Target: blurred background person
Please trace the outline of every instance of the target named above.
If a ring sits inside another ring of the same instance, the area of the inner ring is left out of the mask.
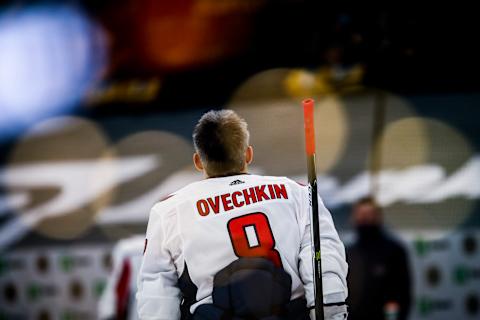
[[[382,211],[372,197],[366,197],[357,201],[353,206],[352,217],[357,237],[355,242],[347,247],[347,258],[349,265],[348,283],[349,287],[349,302],[350,312],[349,319],[353,320],[362,319],[370,319],[374,320],[393,319],[403,320],[408,318],[411,301],[411,281],[407,253],[403,245],[386,231],[383,225]]]

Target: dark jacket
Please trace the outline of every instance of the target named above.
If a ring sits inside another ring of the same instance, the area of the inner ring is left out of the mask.
[[[378,227],[359,231],[359,239],[352,245],[347,247],[347,259],[349,266],[349,273],[347,278],[349,290],[349,320],[381,320],[385,319],[384,307],[387,302],[394,301],[401,305],[396,319],[401,320],[407,319],[411,302],[411,280],[408,259],[406,251],[399,241],[394,239]]]

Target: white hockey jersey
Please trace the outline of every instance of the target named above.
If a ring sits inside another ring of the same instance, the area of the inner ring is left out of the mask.
[[[314,305],[312,266],[312,253],[310,231],[310,215],[308,188],[284,177],[272,177],[253,175],[236,175],[209,179],[190,184],[154,206],[151,211],[147,231],[144,256],[138,280],[137,302],[140,319],[180,319],[180,306],[182,295],[177,285],[178,281],[187,279],[195,295],[195,300],[189,309],[192,314],[198,305],[211,302],[213,279],[216,273],[240,257],[263,256],[282,266],[292,277],[292,300],[305,295],[308,306]],[[334,227],[331,216],[319,198],[319,207],[324,297],[334,296],[339,300],[326,302],[337,302],[347,297],[345,249]]]

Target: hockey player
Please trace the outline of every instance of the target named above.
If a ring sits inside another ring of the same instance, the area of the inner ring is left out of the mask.
[[[188,185],[153,206],[150,214],[146,237],[144,256],[139,276],[137,297],[139,317],[146,320],[211,319],[308,319],[308,310],[313,308],[314,301],[308,189],[285,177],[260,176],[248,174],[248,165],[253,161],[253,148],[249,144],[249,135],[246,122],[230,109],[205,113],[195,127],[193,137],[195,149],[193,160],[196,169],[204,173],[205,179]],[[345,319],[347,290],[346,282],[347,270],[344,247],[337,234],[330,214],[319,198],[319,213],[321,236],[323,287],[326,319]]]

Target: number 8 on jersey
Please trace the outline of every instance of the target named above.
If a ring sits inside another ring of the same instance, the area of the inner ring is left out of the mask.
[[[228,223],[227,226],[229,234],[235,254],[239,257],[263,257],[268,259],[274,263],[277,267],[281,267],[282,264],[279,252],[275,248],[275,241],[267,216],[263,213],[258,212],[245,215],[231,219]]]

